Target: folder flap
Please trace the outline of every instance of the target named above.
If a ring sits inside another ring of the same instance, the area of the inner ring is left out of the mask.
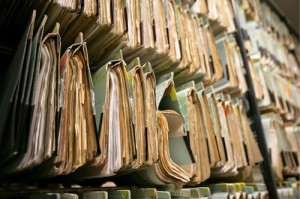
[[[76,44],[77,43],[82,44],[83,42],[83,34],[84,33],[80,32],[74,43]]]
[[[200,82],[196,84],[195,87],[198,93],[199,92],[203,92],[204,90],[204,86],[202,82]]]
[[[165,95],[170,95],[168,94],[172,93],[172,88],[174,88],[173,75],[173,73],[168,73],[164,75],[163,75],[156,79],[156,98],[157,108],[158,108],[160,104],[162,99]]]
[[[172,160],[176,163],[180,165],[185,165],[195,163],[194,158],[191,150],[189,145],[190,144],[185,142],[185,134],[183,126],[184,125],[184,121],[181,115],[174,111],[170,110],[161,111],[164,115],[168,122],[169,132],[169,143],[170,153]]]
[[[112,56],[111,60],[123,60],[123,53],[122,49],[120,49]]]
[[[160,101],[157,101],[159,111],[160,110],[165,110],[169,109],[174,110],[179,113],[181,113],[180,108],[180,106],[177,97],[176,91],[175,89],[173,80],[169,81],[167,79],[167,81],[163,83],[161,83],[166,85],[167,87],[163,88],[165,89],[163,90],[158,90],[161,89],[160,85],[156,85],[160,87],[158,88],[157,86],[156,99],[159,100],[159,93],[162,91],[163,91],[163,95]],[[166,82],[168,84],[165,84]]]
[[[97,132],[99,132],[100,123],[100,116],[103,111],[103,107],[105,103],[106,95],[108,94],[106,90],[107,83],[107,75],[109,71],[110,66],[112,63],[110,62],[103,66],[95,72],[92,76],[93,81],[94,83],[95,101],[96,116],[96,120]]]
[[[131,71],[134,67],[141,66],[140,59],[138,56],[137,58],[135,58],[132,62],[127,65],[127,71]],[[147,70],[151,70],[148,68],[146,70],[146,66],[143,70],[145,73]]]
[[[209,96],[215,95],[215,93],[213,87],[214,86],[210,86],[205,88],[205,93]]]
[[[194,89],[195,89],[195,82],[194,81],[190,81],[176,88],[177,92],[177,93],[181,91],[181,90]]]

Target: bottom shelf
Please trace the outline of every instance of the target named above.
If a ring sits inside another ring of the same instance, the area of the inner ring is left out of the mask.
[[[85,199],[103,199],[108,198],[113,199],[117,199],[121,198],[126,199],[134,198],[155,199],[160,199],[174,198],[178,199],[203,198],[240,198],[244,199],[251,198],[268,198],[268,193],[265,185],[261,183],[221,183],[217,184],[213,184],[203,187],[184,188],[175,191],[174,187],[170,189],[143,188],[139,187],[83,187],[65,188],[61,187],[40,189],[36,187],[29,187],[22,189],[13,189],[0,192],[0,198],[32,198],[36,199],[43,198],[65,198],[76,199],[80,198]],[[114,185],[111,183],[105,184],[109,186]]]

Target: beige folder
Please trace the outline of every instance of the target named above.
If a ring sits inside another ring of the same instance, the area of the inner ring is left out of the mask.
[[[155,44],[158,53],[167,53],[168,49],[168,42],[166,30],[166,26],[165,15],[164,11],[163,2],[160,0],[152,0],[153,11],[152,16],[153,14],[153,18],[155,33]]]
[[[246,145],[248,160],[248,164],[252,166],[256,165],[255,164],[260,162],[263,161],[263,158],[259,148],[258,145],[257,141],[255,139],[254,134],[251,129],[245,109],[241,104],[238,108],[239,108],[239,113],[241,118],[242,132],[244,135],[244,141]]]
[[[171,73],[160,77],[157,81],[156,96],[157,108],[161,110],[157,113],[158,141],[158,152],[159,158],[157,163],[152,166],[140,171],[135,172],[138,178],[133,176],[133,179],[140,184],[149,184],[150,183],[160,185],[174,184],[180,187],[190,181],[191,176],[190,174],[193,155],[189,149],[188,143],[184,139],[185,133],[183,127],[183,120],[180,114],[180,107],[176,95],[173,79],[173,74]],[[144,179],[145,183],[141,181],[140,178]]]
[[[160,164],[158,164],[156,168],[158,172],[159,173],[167,177],[164,181],[167,182],[169,177],[171,181],[168,181],[178,186],[183,186],[181,185],[185,184],[190,181],[190,175],[178,165],[172,161],[171,157],[170,156],[168,144],[169,134],[168,136],[169,130],[169,124],[167,118],[164,116],[169,114],[165,111],[161,112],[159,110],[157,114],[158,118],[158,131],[161,131],[161,138],[164,144],[160,144]]]
[[[240,168],[244,166],[247,166],[246,154],[245,153],[242,139],[241,134],[241,130],[239,125],[238,120],[239,119],[235,113],[235,108],[236,108],[232,103],[231,101],[227,101],[226,103],[227,121],[232,141],[234,156],[236,159],[236,164],[238,168]]]
[[[35,75],[36,78],[34,82],[35,91],[34,98],[34,107],[33,114],[30,126],[28,149],[28,151],[23,159],[19,169],[23,169],[35,166],[40,164],[54,155],[52,154],[57,150],[58,146],[56,146],[57,140],[55,127],[59,124],[56,123],[55,117],[59,109],[59,102],[57,93],[59,89],[58,75],[60,59],[60,46],[59,25],[58,23],[53,32],[48,34],[44,39],[40,41],[40,45],[37,49],[40,56],[37,57],[36,64],[36,68],[41,68],[40,72]],[[42,37],[45,23],[47,17],[45,17],[37,34],[38,37]],[[49,100],[43,100],[47,94]],[[45,84],[48,80],[49,84]]]
[[[155,74],[152,68],[150,63],[147,63],[143,65],[143,72],[145,88],[145,97],[146,105],[145,109],[146,117],[145,115],[147,132],[148,150],[148,155],[147,153],[149,165],[150,164],[151,165],[156,162],[157,162],[158,158],[158,141],[156,111],[156,81]]]
[[[93,95],[91,91],[93,87],[89,69],[87,49],[86,45],[83,41],[83,35],[79,34],[77,41],[71,46],[67,50],[61,58],[60,66],[61,90],[59,96],[61,110],[60,115],[60,122],[58,142],[58,152],[55,161],[55,166],[52,172],[54,173],[66,174],[72,172],[94,158],[97,152],[97,147],[96,130],[93,111],[94,110],[93,101]]]
[[[147,48],[154,48],[155,45],[154,40],[154,33],[152,30],[152,1],[150,0],[144,0],[146,1],[141,1],[141,23],[141,35],[142,45],[146,47]]]
[[[127,70],[129,85],[129,89],[130,105],[132,117],[133,128],[135,140],[135,144],[136,152],[136,159],[133,161],[130,169],[136,169],[146,164],[147,156],[148,145],[146,142],[147,138],[146,123],[146,112],[145,107],[146,109],[145,87],[144,76],[143,72],[142,67],[138,58],[131,63],[127,66]],[[124,168],[124,170],[128,170],[130,168]]]
[[[217,45],[217,49],[221,59],[221,63],[223,68],[224,74],[223,78],[214,85],[215,88],[217,92],[230,93],[231,93],[237,90],[239,85],[237,74],[234,64],[231,50],[232,51],[230,42],[227,36],[228,35],[222,35],[221,37],[217,39],[216,43]]]
[[[101,153],[99,157],[94,158],[86,167],[78,171],[78,175],[87,177],[104,176],[109,176],[113,175],[121,169],[128,166],[133,160],[136,155],[135,140],[132,122],[131,106],[130,106],[128,78],[127,72],[125,68],[125,63],[121,60],[115,60],[108,63],[93,74],[93,78],[95,95],[96,121],[97,131],[100,138],[99,142],[100,142]]]
[[[206,180],[210,175],[210,170],[208,149],[206,137],[206,126],[203,113],[203,107],[201,104],[197,95],[195,86],[194,82],[190,82],[185,84],[178,90],[177,94],[179,102],[181,107],[181,111],[185,119],[185,130],[188,131],[188,134],[190,142],[190,146],[195,158],[195,164],[193,164],[192,177],[190,184],[198,184]]]
[[[60,111],[56,114],[60,121],[56,120],[57,130],[54,144],[56,148],[55,155],[40,166],[37,170],[40,174],[37,178],[42,178],[51,176],[71,173],[93,159],[99,152],[99,150],[94,117],[95,117],[93,86],[89,69],[88,57],[86,44],[83,40],[83,35],[80,33],[75,43],[66,50],[60,60],[58,71],[58,78],[59,82],[56,92],[57,98],[57,107]],[[54,53],[57,48],[54,48],[53,51]]]
[[[238,46],[234,37],[229,37],[230,45],[230,49],[232,57],[233,63],[233,65],[236,71],[238,82],[238,91],[231,93],[232,96],[236,96],[245,94],[245,93],[248,89],[244,73],[243,63],[241,61],[241,55],[240,50]]]
[[[180,113],[177,112],[172,110],[164,110],[162,112],[168,122],[169,134],[168,132],[169,138],[169,146],[170,156],[173,162],[177,164],[191,176],[193,175],[193,163],[195,162],[194,157],[194,156],[190,147],[190,142],[188,137],[186,134],[184,126],[184,120]]]
[[[277,134],[275,124],[281,122],[281,119],[277,116],[279,115],[271,114],[267,114],[262,116],[262,122],[264,130],[265,139],[266,139],[267,146],[270,152],[270,158],[272,170],[274,174],[275,178],[275,180],[280,181],[283,179],[283,163],[280,154],[281,151],[279,146],[279,142],[280,142]]]
[[[255,71],[254,66],[254,62],[253,60],[249,58],[248,61],[249,65],[250,73],[253,83],[253,85],[255,89],[255,93],[256,99],[261,100],[263,97],[263,90],[261,82],[259,80],[257,73]]]
[[[204,27],[205,27],[204,31],[206,35],[207,39],[208,51],[208,55],[207,60],[209,60],[209,65],[207,65],[207,71],[210,70],[211,70],[211,76],[212,77],[208,76],[204,79],[204,85],[210,85],[221,79],[223,76],[223,71],[222,67],[218,53],[214,37],[213,33],[207,21],[206,23],[207,20],[204,21]],[[212,67],[213,69],[209,68]]]
[[[219,94],[216,96],[217,100],[217,109],[219,116],[221,127],[221,133],[224,145],[224,147],[226,154],[226,164],[223,166],[212,170],[214,176],[229,176],[236,175],[237,173],[237,167],[235,161],[234,153],[233,148],[233,141],[231,137],[227,121],[226,101],[224,99],[223,95]]]
[[[181,51],[179,41],[179,35],[177,29],[177,21],[175,13],[175,4],[173,0],[169,0],[167,1],[163,1],[165,10],[166,25],[167,29],[167,34],[169,42],[169,55],[172,59],[176,60],[180,60],[181,58]]]
[[[224,138],[222,135],[221,130],[221,126],[220,117],[218,109],[218,104],[216,96],[212,87],[209,87],[205,89],[209,106],[210,116],[213,128],[213,132],[214,132],[216,138],[218,150],[220,157],[220,162],[215,166],[217,167],[221,167],[225,164],[227,160],[226,156],[227,156],[224,144]]]
[[[159,141],[158,145],[159,147],[159,158],[158,162],[153,165],[142,170],[137,171],[129,175],[133,181],[139,184],[146,185],[158,185],[162,186],[171,185],[178,187],[181,187],[186,184],[190,180],[191,176],[182,168],[172,160],[169,147],[169,137],[177,137],[176,133],[180,133],[180,129],[177,129],[171,133],[170,130],[175,130],[175,128],[171,127],[169,121],[171,122],[173,115],[178,118],[175,120],[180,119],[179,114],[174,111],[167,110],[165,111],[157,111],[157,117],[158,137]]]
[[[209,106],[205,90],[202,83],[201,82],[196,85],[197,93],[198,96],[202,107],[203,114],[205,125],[206,136],[208,147],[209,155],[209,159],[210,167],[212,168],[216,166],[217,166],[217,164],[221,162],[221,160],[217,145],[216,137],[214,132],[213,129],[212,123],[209,110]]]
[[[189,45],[187,35],[187,26],[185,16],[185,14],[181,6],[176,5],[175,8],[175,13],[177,16],[177,30],[179,34],[179,37],[181,49],[181,59],[180,63],[178,67],[178,70],[182,70],[186,68],[191,62],[191,56],[189,52]]]

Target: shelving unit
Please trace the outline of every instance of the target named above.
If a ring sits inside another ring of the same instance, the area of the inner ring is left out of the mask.
[[[262,119],[261,115],[263,111],[259,109],[257,98],[256,100],[255,87],[251,75],[251,67],[249,63],[249,59],[244,41],[245,41],[243,30],[240,23],[238,16],[239,9],[239,5],[240,1],[238,0],[229,0],[227,1],[231,3],[233,9],[234,19],[233,19],[236,30],[232,32],[228,33],[223,32],[226,37],[230,34],[234,35],[235,40],[238,46],[239,50],[242,60],[243,67],[245,70],[245,78],[248,89],[244,95],[239,97],[243,99],[248,102],[249,107],[247,114],[249,120],[250,120],[252,131],[259,147],[260,152],[263,157],[264,160],[260,163],[258,163],[266,186],[265,187],[262,183],[260,188],[256,188],[257,190],[254,190],[255,185],[251,184],[247,184],[252,188],[252,191],[260,192],[267,192],[263,189],[267,188],[268,194],[271,199],[277,199],[282,198],[278,193],[278,186],[277,186],[273,171],[272,164],[271,166],[270,152],[268,148],[267,142],[264,131],[264,127],[262,123]],[[79,193],[89,191],[100,191],[111,190],[122,189],[141,188],[150,187],[148,186],[139,186],[135,185],[128,188],[127,183],[125,188],[121,182],[121,187],[111,187],[109,188],[101,187],[100,188],[98,184],[103,182],[107,179],[109,180],[113,180],[117,181],[119,177],[113,177],[105,178],[105,177],[99,180],[99,178],[90,178],[90,179],[86,181],[82,181],[78,184],[82,185],[82,187],[74,188],[72,184],[72,180],[68,179],[66,180],[65,181],[64,176],[57,176],[53,178],[52,177],[49,181],[45,180],[42,180],[37,182],[29,180],[27,185],[24,187],[22,187],[23,180],[26,181],[25,178],[30,178],[30,174],[26,173],[26,175],[23,179],[21,178],[15,181],[16,183],[14,186],[14,180],[13,178],[17,177],[18,179],[18,173],[15,175],[10,176],[11,178],[3,180],[0,179],[0,199],[2,195],[3,196],[11,196],[11,197],[24,194],[24,195],[32,193],[43,193],[54,192],[63,193],[67,192],[74,193]],[[16,46],[11,46],[9,45],[9,41],[1,41],[1,37],[0,39],[0,56],[3,57],[4,61],[4,65],[0,65],[0,72],[5,72],[6,70],[6,66],[8,65],[16,51]],[[206,179],[200,182],[202,183],[195,185],[198,186],[213,187],[211,183],[214,183],[215,181],[219,183],[220,182],[224,179],[226,180],[228,178],[230,182],[235,181],[230,178],[227,175],[225,178],[208,179]],[[241,191],[241,187],[244,186],[244,190],[246,185],[245,183],[239,184],[235,180],[236,184],[232,183],[226,187],[228,192],[234,192],[238,189],[240,193]],[[264,2],[268,3],[268,4],[280,17],[283,22],[287,22],[281,12],[274,5],[271,0],[265,0]],[[174,79],[175,83],[170,92],[171,93],[168,97],[174,100],[174,95],[173,91],[175,91],[175,99],[177,100],[176,92],[175,88],[176,82]],[[160,54],[153,50],[155,48],[151,49],[151,53],[156,53],[157,58],[163,59],[164,57],[168,57],[168,54]],[[299,33],[296,32],[289,23],[286,23],[288,27],[290,32],[295,36],[299,36]],[[171,63],[171,61],[173,65],[167,70],[173,70],[177,66],[179,62],[178,60],[173,63],[170,58],[167,63]],[[221,97],[225,105],[225,101],[229,99],[231,100],[231,96],[227,92],[228,96],[224,97],[224,96]],[[203,21],[201,21],[201,26],[205,26],[210,23],[209,22],[208,18]],[[190,135],[185,135],[186,140],[185,138],[184,143],[185,141],[186,145],[190,144],[190,141],[188,137]],[[101,132],[101,128],[103,116],[103,112],[101,112],[100,121],[101,125],[100,126],[99,135]],[[191,5],[193,1],[184,1],[187,2],[185,6],[190,6]],[[205,103],[201,101],[199,95],[198,97],[196,92],[195,96],[197,96],[198,101],[202,103],[201,106]],[[207,142],[206,145],[209,151],[208,135],[205,136],[207,136],[205,142]],[[158,70],[160,71],[156,74],[158,77],[164,72],[164,68],[162,71]],[[47,187],[49,182],[49,184],[54,184],[54,187],[52,188]],[[169,30],[170,29],[166,28],[166,35],[169,36]],[[191,152],[191,147],[189,146],[189,154],[190,156],[194,152]],[[120,182],[127,180],[121,177],[119,178]],[[213,89],[215,82],[214,83],[210,83],[209,86],[213,86],[210,89]],[[119,44],[120,43],[109,46],[112,47],[119,46]],[[224,140],[221,140],[223,145],[225,145],[225,139],[221,136]],[[148,127],[145,126],[146,132],[145,134],[148,134]],[[131,125],[133,125],[129,128],[134,128],[134,124],[131,120]],[[180,77],[180,81],[185,82],[184,78]],[[97,149],[99,153],[99,144],[97,141]],[[128,54],[132,53],[129,49],[127,45],[126,47],[129,52]],[[138,50],[135,51],[135,53],[141,49],[144,48],[140,46]],[[153,56],[151,61],[154,61],[157,65],[155,58],[154,59]],[[297,64],[298,62],[298,67],[300,67],[299,59],[298,61],[296,58]],[[190,188],[195,186],[189,185],[188,184],[187,188]],[[167,187],[166,185],[166,190],[167,188],[172,189],[176,189],[173,187]],[[290,50],[295,56],[295,50]],[[133,55],[130,55],[130,62],[132,58],[133,60]],[[211,68],[207,70],[209,70],[215,72],[214,69]],[[192,159],[195,157],[191,158],[193,163],[195,163],[195,159]],[[4,184],[1,186],[2,182],[6,183],[7,181],[8,185]],[[180,51],[182,47],[180,42],[179,50],[180,48]],[[62,183],[64,186],[65,184],[64,188],[60,187]],[[120,42],[123,40],[121,39],[117,40],[116,41]],[[106,56],[105,52],[100,52],[103,53],[101,54]],[[196,90],[196,85],[194,81],[195,92]],[[6,36],[7,37],[8,36],[7,32],[4,32]],[[144,58],[146,61],[148,57],[144,56]],[[125,15],[125,21],[129,20],[126,17]],[[17,43],[15,39],[13,43],[13,44]],[[200,119],[204,121],[203,124],[207,118],[205,119]],[[155,24],[151,26],[154,29]],[[184,119],[181,120],[184,120],[183,125],[185,129]],[[190,134],[190,131],[188,130],[187,134]],[[243,146],[245,148],[246,148],[245,142]],[[209,167],[208,172],[212,167],[208,166]],[[127,14],[127,10],[123,11]],[[208,59],[212,59],[211,55],[208,55],[211,57]],[[273,110],[277,110],[275,106]],[[220,155],[220,151],[219,151],[218,151],[219,157]],[[210,164],[210,158],[212,157],[208,157]],[[156,186],[160,188],[164,186]],[[244,194],[247,191],[243,190]],[[0,74],[0,79],[2,76],[2,74]],[[207,127],[200,127],[204,129]],[[96,49],[98,48],[94,46],[95,50]],[[219,150],[218,147],[214,147],[218,149],[216,150]],[[84,4],[84,1],[82,1],[82,4]],[[209,67],[213,67],[210,64]],[[225,117],[225,122],[227,121],[228,122]],[[47,185],[44,188],[43,185]],[[173,191],[175,190],[171,190],[170,193]],[[108,55],[105,59],[109,57]],[[159,109],[157,107],[156,111]],[[250,160],[246,160],[246,162],[249,161]],[[83,165],[87,163],[86,161]],[[127,74],[127,78],[128,78],[128,74],[126,73]],[[181,114],[180,116],[184,115],[180,113]],[[240,188],[235,188],[236,187],[234,186],[238,187]],[[141,26],[143,25],[141,22]],[[17,35],[19,34],[15,34],[13,35]],[[200,113],[204,115],[206,114]],[[291,175],[289,176],[293,176],[295,175]],[[263,190],[259,190],[261,188]],[[182,89],[181,87],[178,88]],[[204,88],[201,89],[205,90]],[[132,99],[129,100],[133,100],[133,97]],[[208,108],[212,109],[211,107]],[[153,36],[156,37],[156,35]],[[200,86],[203,87],[203,85]],[[97,136],[99,136],[98,133]],[[233,145],[232,142],[231,145]],[[176,1],[178,0],[173,0]],[[219,0],[222,1],[224,0]],[[215,36],[217,35],[212,35]],[[125,63],[128,64],[130,63]],[[155,72],[155,67],[154,70]],[[193,75],[196,73],[192,74]],[[195,82],[198,83],[200,82]],[[204,94],[205,96],[205,91]],[[224,114],[225,116],[225,111]],[[242,123],[241,121],[240,124]],[[226,151],[226,146],[225,149]],[[228,158],[227,156],[226,159]],[[247,156],[246,159],[248,158]],[[247,166],[243,167],[244,168]],[[31,186],[32,183],[32,188]]]

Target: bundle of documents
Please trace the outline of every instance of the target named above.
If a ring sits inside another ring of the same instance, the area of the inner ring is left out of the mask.
[[[210,85],[221,79],[223,76],[223,71],[213,34],[207,17],[193,19],[195,23],[194,22],[193,29],[194,27],[196,32],[194,36],[195,37],[187,36],[189,39],[184,41],[182,37],[186,34],[182,31],[185,29],[183,20],[182,25],[181,32],[181,37],[182,59],[180,64],[175,75],[174,79],[177,85],[180,85],[189,81],[195,80],[196,82],[203,81],[205,85]],[[179,20],[181,15],[185,16],[180,12],[178,12]],[[197,52],[190,52],[193,50],[197,50]],[[197,45],[194,48],[193,45]],[[191,39],[195,38],[195,40]],[[187,42],[191,42],[190,44]],[[200,32],[200,34],[197,33]]]
[[[62,43],[62,48],[64,49],[71,44],[76,38],[73,32],[81,32],[85,35],[84,39],[89,47],[90,62],[93,66],[97,64],[106,51],[111,49],[115,44],[120,42],[123,38],[122,37],[126,29],[123,1],[116,0],[110,1],[97,1],[95,0],[79,2],[75,0],[64,1],[56,0],[50,3],[45,11],[50,17],[49,27],[51,27],[53,23],[58,22],[62,25],[61,34],[64,39]]]
[[[223,78],[214,85],[215,91],[217,92],[228,93],[234,96],[238,96],[245,93],[247,89],[247,86],[245,80],[242,66],[240,60],[240,56],[235,39],[232,35],[219,35],[220,39],[219,37],[216,42],[217,44],[217,49],[221,59],[221,63],[223,68],[224,74]]]
[[[162,76],[158,81],[157,79],[156,97],[157,107],[160,111],[157,112],[158,142],[158,153],[159,155],[158,162],[147,169],[135,172],[135,175],[139,177],[134,180],[138,183],[162,185],[173,184],[180,187],[190,181],[192,170],[191,164],[192,164],[194,158],[190,148],[189,144],[185,138],[186,137],[183,126],[184,122],[180,113],[173,80],[173,73]],[[143,181],[139,180],[143,178]]]
[[[213,172],[213,176],[223,177],[230,176],[236,176],[238,168],[243,169],[250,168],[263,160],[259,149],[249,125],[246,113],[240,101],[234,100],[232,101],[224,100],[224,96],[220,95],[216,97],[219,98],[217,105],[220,121],[221,133],[223,141],[223,146],[226,153],[226,160],[225,164],[212,170]],[[232,140],[236,140],[233,143]],[[242,177],[245,178],[246,176]]]
[[[300,146],[299,142],[300,140],[300,136],[299,131],[300,133],[300,127],[296,125],[294,125],[286,124],[284,128],[288,139],[291,145],[291,147],[293,151],[297,151],[299,153]]]
[[[195,159],[195,163],[192,168],[192,178],[189,184],[195,184],[206,180],[210,175],[211,170],[213,176],[220,177],[233,176],[237,174],[237,168],[242,168],[248,166],[252,166],[257,163],[262,161],[262,157],[253,136],[245,113],[241,105],[235,106],[233,111],[233,106],[231,101],[226,101],[230,104],[224,110],[225,100],[221,98],[218,104],[217,99],[212,90],[205,91],[201,84],[195,85],[192,81],[180,87],[177,91],[177,99],[174,93],[170,98],[164,98],[163,102],[158,109],[172,109],[182,113],[185,120],[185,129],[188,133],[191,149]],[[176,103],[176,98],[180,104],[179,108]],[[231,140],[237,140],[234,142]]]
[[[201,182],[205,181],[210,175],[209,154],[206,137],[207,138],[206,124],[205,124],[203,112],[203,108],[200,103],[195,86],[193,82],[192,82],[183,86],[182,90],[178,91],[177,94],[181,109],[183,115],[185,120],[185,130],[188,131],[191,149],[194,155],[195,161],[196,162],[193,166],[194,173],[192,178],[191,183],[199,184]]]
[[[127,72],[125,68],[125,63],[121,60],[116,60],[108,63],[93,74],[94,89],[95,93],[96,128],[99,135],[100,142],[101,156],[94,159],[92,164],[93,169],[86,170],[94,175],[106,176],[112,175],[120,169],[130,165],[137,153],[135,145],[135,140],[132,122],[132,112],[130,107],[129,90],[129,85]]]
[[[263,88],[262,84],[259,80],[259,76],[255,70],[254,65],[255,65],[255,61],[250,58],[248,60],[250,72],[253,83],[255,94],[256,99],[258,100],[262,100],[264,96],[263,95]]]
[[[121,48],[123,50],[124,60],[128,63],[132,61],[138,56],[143,64],[150,61],[155,70],[164,70],[177,64],[180,59],[180,51],[176,29],[174,9],[174,1],[164,1],[148,0],[146,1],[126,1],[123,6],[124,10],[123,16],[124,14],[125,33],[123,37],[123,42],[116,43],[110,47],[105,54],[104,59],[102,59],[100,63],[105,63],[115,51]],[[117,24],[113,25],[117,27]],[[170,31],[170,37],[168,34]]]
[[[193,12],[200,15],[206,15],[208,12],[208,6],[206,1],[204,0],[195,0],[191,7],[192,12]]]
[[[283,180],[283,175],[299,173],[299,161],[298,157],[297,152],[294,147],[296,147],[293,140],[293,145],[291,145],[290,139],[287,137],[294,135],[289,131],[289,135],[285,130],[282,125],[282,119],[278,116],[273,113],[263,115],[263,121],[262,119],[266,139],[268,147],[269,148],[273,171],[275,174],[277,180]]]
[[[177,111],[163,109],[163,101],[174,95],[174,84],[171,76],[158,81],[157,91],[155,85],[155,77],[153,72],[149,63],[141,66],[138,58],[127,66],[119,54],[118,59],[108,63],[97,71],[93,76],[95,96],[96,120],[97,132],[99,132],[101,154],[83,167],[77,170],[71,177],[86,178],[94,178],[130,173],[131,180],[138,184],[150,184],[163,185],[174,184],[179,188],[190,181],[190,166],[193,162],[193,156],[189,148],[189,144],[186,140],[183,125],[183,120]],[[186,159],[182,159],[178,152],[180,151]],[[163,110],[157,112],[157,109]]]
[[[208,11],[208,18],[212,21],[214,25],[213,24],[214,33],[218,34],[219,33],[224,31],[231,32],[235,31],[235,26],[233,20],[233,16],[234,16],[231,4],[231,1],[226,0],[226,1],[213,0],[211,1],[207,1]]]
[[[215,132],[213,130],[210,114],[208,101],[207,98],[206,93],[202,84],[200,83],[196,85],[197,93],[199,97],[200,102],[202,109],[203,119],[205,123],[206,136],[209,152],[209,158],[210,166],[213,167],[214,167],[220,163],[222,163],[222,162],[218,149],[217,145]]]
[[[251,0],[242,0],[241,3],[242,9],[243,9],[248,20],[255,20],[259,22],[261,22],[262,19],[260,18],[262,17],[260,12],[261,7],[260,2],[259,0],[249,1]]]
[[[159,151],[159,161],[154,166],[155,171],[154,175],[151,171],[152,169],[150,168],[142,172],[145,174],[143,176],[149,179],[150,179],[150,183],[148,180],[148,183],[155,184],[159,183],[160,184],[174,184],[178,187],[180,187],[188,182],[189,182],[191,176],[182,168],[171,160],[168,147],[169,143],[168,142],[168,130],[169,130],[168,126],[168,122],[166,118],[162,112],[158,112],[157,118],[158,122],[158,134],[160,134]],[[155,177],[157,178],[155,181]]]
[[[3,167],[3,174],[12,172],[19,171],[41,165],[42,171],[48,177],[53,175],[66,174],[72,172],[92,159],[99,152],[96,132],[95,128],[93,100],[93,84],[90,75],[86,43],[84,43],[82,34],[79,34],[78,40],[66,50],[60,59],[60,45],[59,24],[57,24],[52,33],[44,35],[44,27],[47,22],[47,16],[44,17],[37,32],[33,36],[33,27],[35,24],[35,12],[34,12],[28,29],[18,49],[18,52],[13,60],[11,69],[19,72],[19,76],[12,72],[8,76],[11,87],[6,87],[5,93],[7,97],[3,98],[0,105],[3,106],[4,116],[1,132],[5,129],[9,129],[8,136],[2,136],[3,158],[1,164]],[[10,110],[10,114],[5,112]]]

